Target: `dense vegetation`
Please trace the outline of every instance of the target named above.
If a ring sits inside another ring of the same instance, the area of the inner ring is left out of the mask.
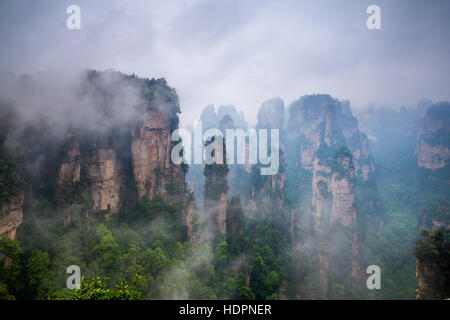
[[[414,252],[420,264],[425,265],[426,268],[432,269],[433,275],[433,279],[429,279],[429,274],[426,281],[430,282],[433,286],[432,292],[427,294],[431,295],[426,298],[439,299],[447,299],[450,295],[450,267],[449,263],[450,259],[450,231],[443,228],[432,232],[425,230],[422,231],[421,238],[417,241]]]
[[[233,299],[276,298],[279,287],[286,274],[285,265],[286,253],[282,234],[268,222],[257,222],[244,227],[231,240],[218,243],[212,248],[208,242],[192,248],[186,237],[185,227],[179,218],[180,212],[160,201],[143,198],[133,212],[122,211],[120,215],[107,221],[101,216],[90,216],[87,227],[80,233],[80,223],[76,218],[68,225],[49,220],[44,224],[41,217],[37,222],[30,212],[26,213],[29,217],[20,230],[19,241],[4,238],[1,242],[0,251],[13,259],[13,263],[0,270],[3,297],[14,297],[18,299],[132,299],[136,298],[153,299]],[[68,265],[79,265],[85,277],[80,290],[71,291],[64,287],[68,276],[65,272]],[[232,216],[242,216],[239,199],[233,199],[231,205]],[[253,281],[250,286],[245,279],[245,272],[250,272]],[[243,259],[249,259],[248,264],[238,264]]]
[[[58,168],[71,145],[70,138],[51,135],[51,123],[39,120],[27,126],[13,137],[21,148],[16,152],[6,147],[4,137],[0,135],[0,207],[25,191],[24,220],[14,241],[6,238],[0,240],[0,299],[99,299],[103,300],[126,299],[353,299],[357,298],[382,299],[414,299],[417,285],[415,257],[436,263],[448,281],[449,234],[444,230],[424,234],[418,240],[420,227],[431,227],[435,219],[448,225],[449,165],[433,171],[418,167],[414,153],[419,115],[422,111],[403,110],[399,112],[381,111],[367,129],[378,142],[372,148],[376,165],[375,175],[364,181],[358,177],[351,178],[351,187],[356,189],[355,207],[358,211],[356,224],[349,227],[330,224],[320,236],[313,226],[312,207],[312,185],[313,173],[300,163],[300,147],[308,143],[306,137],[294,134],[286,140],[285,152],[280,154],[280,174],[286,174],[286,184],[282,196],[271,189],[278,181],[260,174],[260,165],[254,165],[249,172],[240,167],[210,165],[191,167],[191,174],[200,185],[194,185],[195,193],[203,193],[196,201],[210,210],[223,194],[227,194],[227,236],[219,236],[215,229],[212,237],[201,238],[194,246],[188,236],[183,200],[193,196],[171,180],[166,185],[167,193],[180,201],[165,201],[161,195],[140,197],[134,180],[131,156],[132,120],[113,124],[102,130],[78,127],[65,128],[64,134],[71,133],[80,145],[80,157],[87,157],[98,144],[114,149],[122,173],[121,208],[117,214],[110,215],[109,209],[94,213],[82,167],[81,179],[59,194],[70,207],[70,219],[64,219],[55,197]],[[165,105],[172,129],[178,125],[179,101],[174,90],[167,87],[165,80],[144,79],[113,73],[119,80],[119,85],[140,87],[145,103],[139,107],[153,109]],[[331,146],[321,143],[314,157],[331,171],[315,173],[328,178],[336,173],[342,178],[355,168],[351,149],[358,141],[346,141],[341,131],[332,128],[335,141]],[[382,290],[367,293],[351,279],[349,267],[352,263],[352,244],[356,233],[361,241],[360,266],[379,265],[382,271]],[[328,106],[340,103],[326,94],[303,97],[291,105],[291,115],[312,119],[319,108],[300,108],[305,105]],[[97,101],[99,106],[109,105],[115,91],[105,89],[99,72],[89,70],[87,74],[88,84],[80,88],[79,95],[92,91],[101,92]],[[325,251],[330,263],[326,297],[321,292],[317,257]],[[274,203],[252,214],[245,211],[252,192],[261,195],[257,200],[260,207],[275,199],[283,199],[283,208],[274,214]],[[66,268],[71,265],[79,265],[83,276],[80,289],[70,290],[66,287],[67,277]],[[211,222],[194,207],[193,227],[198,234],[211,231]],[[332,195],[324,179],[317,184],[329,207]],[[100,108],[101,116],[112,120],[114,110]],[[430,111],[442,117],[444,111],[441,106]],[[447,296],[449,284],[444,282],[441,297]],[[432,142],[443,144],[442,136]]]
[[[19,190],[21,187],[21,181],[18,170],[17,159],[5,144],[5,137],[0,135],[0,207],[4,204],[9,203],[13,197],[18,195]]]

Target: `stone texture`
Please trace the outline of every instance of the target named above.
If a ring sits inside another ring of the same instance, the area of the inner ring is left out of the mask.
[[[284,153],[285,146],[284,145],[284,102],[279,98],[273,98],[263,103],[258,112],[258,122],[256,126],[256,130],[263,129],[267,129],[267,134],[269,138],[271,134],[271,130],[279,130],[279,168],[277,174],[258,177],[262,181],[262,185],[256,185],[252,182],[250,193],[249,202],[248,206],[251,211],[261,216],[271,216],[276,218],[280,217],[285,203],[285,194],[286,174],[285,169],[286,165]],[[258,176],[261,172],[255,172]],[[268,149],[270,146],[270,142],[268,142]]]
[[[182,167],[173,163],[170,158],[171,148],[171,137],[172,129],[170,120],[165,114],[157,112],[151,112],[147,114],[145,119],[140,122],[138,126],[133,132],[131,146],[131,153],[133,168],[134,179],[138,188],[138,193],[140,197],[146,195],[151,199],[158,195],[162,196],[167,201],[171,201],[176,200],[177,195],[184,190],[184,173]]]
[[[446,166],[447,161],[450,157],[450,144],[449,140],[450,134],[450,103],[438,103],[430,107],[423,119],[421,121],[419,127],[415,152],[417,159],[417,166],[432,170],[435,170]]]
[[[311,183],[312,195],[311,201],[312,209],[309,215],[311,219],[311,228],[308,232],[315,240],[317,244],[317,255],[314,260],[316,261],[322,296],[326,297],[329,291],[329,279],[330,269],[330,265],[337,263],[332,259],[341,259],[338,255],[331,256],[330,247],[341,250],[350,250],[351,255],[347,265],[347,271],[341,269],[342,275],[346,274],[355,281],[361,281],[361,268],[359,260],[361,245],[361,232],[358,227],[358,211],[355,205],[357,179],[364,181],[373,178],[375,166],[369,151],[369,146],[367,136],[359,132],[357,121],[350,111],[348,102],[341,102],[326,95],[304,96],[289,107],[289,117],[287,125],[291,148],[296,148],[299,158],[299,163],[302,168],[312,172],[312,179]],[[351,246],[347,248],[339,248],[338,240],[343,231],[349,233]],[[306,224],[303,228],[309,229]],[[305,210],[298,207],[299,211]],[[290,221],[296,221],[295,217]]]
[[[92,144],[88,150],[82,152],[78,140],[73,135],[69,135],[67,145],[67,149],[58,171],[56,194],[56,198],[60,209],[67,207],[71,208],[71,203],[80,199],[81,194],[88,195],[92,204],[92,210],[95,212],[107,210],[108,215],[117,213],[120,207],[120,196],[119,192],[121,187],[121,169],[117,160],[114,148],[106,143],[105,138],[100,136]]]
[[[435,262],[416,259],[416,276],[418,280],[418,286],[416,290],[416,299],[423,300],[436,299],[436,292],[440,292],[440,287],[442,283],[445,283],[445,278],[441,271],[439,267]]]
[[[216,145],[215,150],[216,154],[215,154],[218,159],[222,159],[222,163],[206,164],[204,172],[205,178],[205,185],[204,212],[207,221],[209,221],[216,229],[221,238],[226,239],[227,233],[227,206],[228,188],[227,177],[229,170],[225,160],[226,159],[226,155],[225,151],[226,149],[224,141],[221,137],[215,137],[216,140],[209,143]],[[220,152],[220,147],[217,146],[221,142],[223,146],[222,152]]]
[[[94,151],[88,160],[86,166],[86,173],[90,180],[89,193],[94,203],[93,208],[94,211],[109,210],[109,214],[114,214],[118,212],[120,205],[120,195],[119,193],[121,185],[119,164],[116,158],[115,150],[111,148],[102,148]]]
[[[23,221],[23,206],[24,198],[23,194],[13,198],[10,203],[3,205],[0,209],[0,239],[4,238],[15,239],[17,229]]]

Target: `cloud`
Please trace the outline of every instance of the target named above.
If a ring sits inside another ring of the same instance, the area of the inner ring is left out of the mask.
[[[123,74],[109,71],[100,73],[90,71],[64,74],[49,72],[42,72],[32,76],[22,76],[18,77],[8,73],[0,73],[0,116],[6,120],[1,123],[0,129],[6,129],[12,144],[30,128],[38,129],[40,133],[59,140],[65,137],[69,129],[103,132],[117,127],[124,128],[131,123],[136,121],[142,113],[139,107],[145,105],[144,99],[142,95],[142,84],[136,77],[131,80],[124,78]]]
[[[447,16],[450,6],[449,1],[396,1],[378,0],[382,15],[382,30],[370,31],[366,28],[366,8],[372,1],[255,1],[222,0],[126,1],[76,1],[82,11],[82,30],[68,31],[65,26],[66,7],[74,1],[1,1],[0,38],[3,47],[0,56],[0,69],[21,73],[31,73],[49,69],[72,72],[87,68],[113,69],[146,77],[165,77],[170,85],[176,88],[181,100],[183,124],[199,119],[200,109],[209,104],[232,104],[245,111],[250,123],[254,125],[258,108],[263,101],[274,96],[280,96],[288,103],[302,95],[313,93],[328,93],[340,99],[349,99],[355,109],[371,103],[396,105],[416,103],[422,96],[437,100],[449,100],[450,50],[449,20]]]

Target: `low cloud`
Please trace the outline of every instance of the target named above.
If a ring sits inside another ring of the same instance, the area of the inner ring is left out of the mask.
[[[450,100],[449,82],[450,66],[448,55],[450,48],[449,21],[447,16],[450,6],[449,1],[377,1],[382,13],[382,29],[371,31],[366,28],[366,9],[372,1],[272,1],[207,1],[203,0],[145,1],[76,1],[82,11],[82,30],[70,31],[65,27],[66,9],[73,1],[6,1],[1,2],[0,37],[3,46],[0,55],[0,69],[21,73],[35,73],[42,70],[55,70],[68,73],[89,68],[104,70],[112,69],[145,77],[165,77],[171,86],[176,88],[181,98],[183,124],[197,120],[203,106],[210,104],[232,104],[249,114],[250,125],[255,125],[257,109],[261,102],[272,96],[279,96],[289,102],[305,94],[328,93],[340,99],[349,99],[355,109],[364,107],[371,102],[391,105],[412,104],[424,97],[436,100]]]

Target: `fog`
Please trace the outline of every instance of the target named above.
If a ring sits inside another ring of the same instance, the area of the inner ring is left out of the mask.
[[[262,102],[277,95],[288,103],[305,94],[327,93],[341,100],[348,99],[354,109],[362,108],[370,104],[396,106],[414,104],[422,98],[437,100],[449,100],[450,48],[449,19],[450,1],[387,1],[383,0],[359,1],[271,1],[229,0],[207,1],[203,0],[145,1],[130,0],[106,1],[59,1],[45,0],[41,1],[3,0],[0,4],[0,69],[18,74],[34,74],[40,71],[56,71],[67,74],[90,68],[100,70],[111,69],[144,77],[164,77],[180,96],[182,126],[198,119],[202,108],[209,104],[221,105],[231,104],[244,111],[250,125],[255,125],[257,110]],[[66,9],[71,3],[81,7],[81,30],[67,30],[66,25]],[[368,30],[366,26],[366,9],[372,3],[381,7],[381,30]]]
[[[10,142],[14,144],[16,139],[29,127],[46,127],[46,134],[57,139],[63,139],[70,129],[92,130],[99,132],[104,132],[116,127],[123,127],[138,118],[140,114],[139,107],[144,105],[140,87],[137,81],[128,81],[124,79],[122,74],[114,72],[97,73],[93,72],[78,72],[65,75],[58,73],[41,73],[31,76],[16,77],[12,74],[0,73],[0,116],[5,119],[1,127],[7,129]]]

